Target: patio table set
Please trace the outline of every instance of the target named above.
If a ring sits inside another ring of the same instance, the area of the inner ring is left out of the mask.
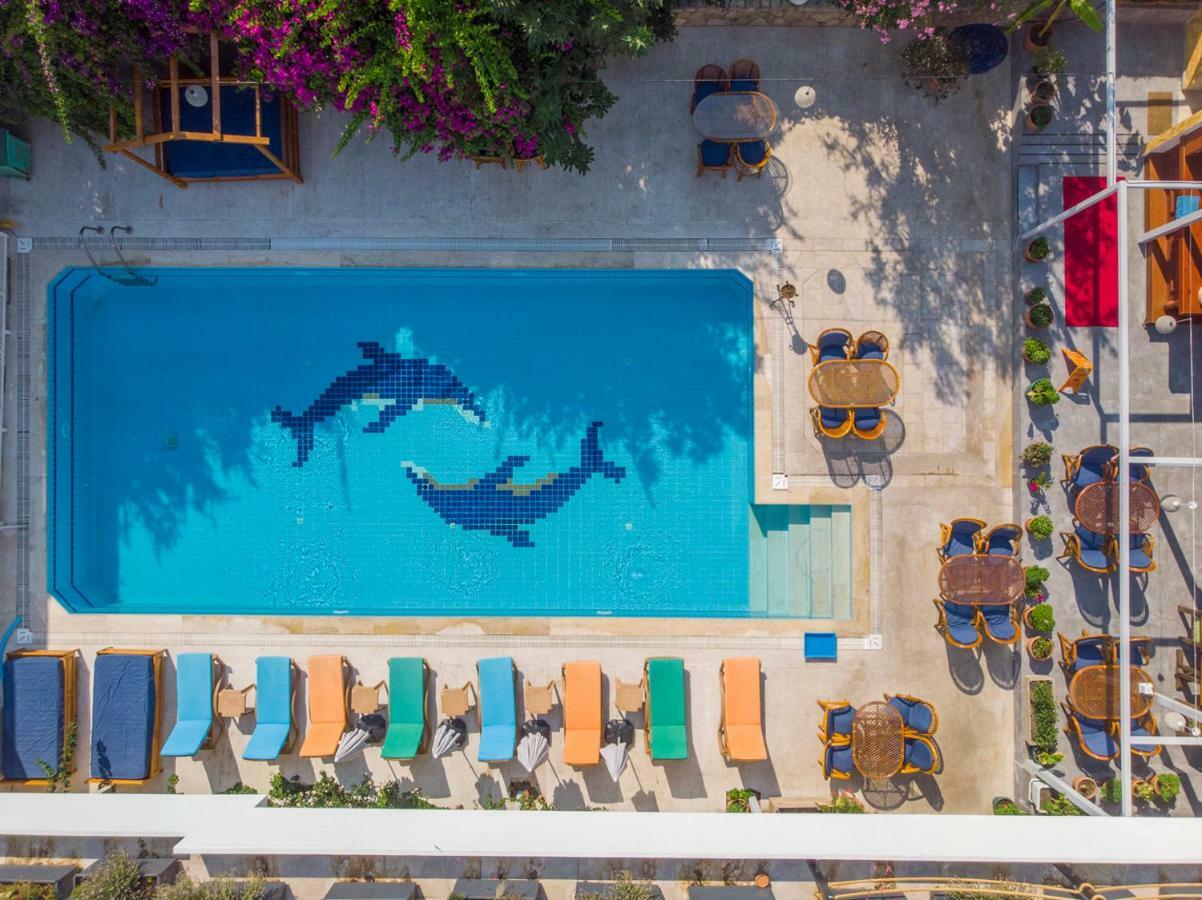
[[[1064,454],[1065,476],[1061,483],[1070,494],[1074,515],[1073,531],[1060,533],[1065,547],[1060,557],[1069,559],[1089,572],[1108,573],[1115,570],[1119,553],[1116,535],[1121,531],[1120,511],[1121,487],[1117,477],[1117,448],[1108,444],[1088,447],[1075,455]],[[1131,463],[1127,487],[1129,494],[1130,570],[1135,573],[1149,573],[1157,567],[1153,558],[1154,539],[1149,531],[1160,515],[1160,500],[1150,483],[1150,467],[1137,461],[1139,457],[1153,455],[1149,448],[1137,447],[1130,450]]]
[[[1017,603],[1024,596],[1026,584],[1025,571],[1019,558],[1022,530],[1017,524],[1007,523],[986,531],[986,523],[979,519],[963,517],[953,520],[951,524],[941,524],[940,542],[937,551],[942,564],[938,574],[939,599],[933,601],[940,615],[937,627],[949,645],[962,649],[974,649],[986,638],[1003,645],[1014,645],[1020,638]]]
[[[729,72],[715,64],[704,65],[695,73],[691,110],[694,126],[704,139],[697,147],[697,176],[707,171],[719,172],[724,178],[727,171],[734,165],[739,180],[746,176],[759,176],[772,157],[768,136],[776,129],[778,110],[771,98],[759,92],[760,70],[755,61],[743,59],[733,63]]]
[[[822,332],[810,348],[813,367],[808,382],[809,393],[817,406],[810,409],[816,436],[837,439],[853,434],[862,440],[875,440],[884,434],[886,421],[881,408],[894,402],[900,387],[900,375],[888,361],[889,339],[880,331],[866,331],[853,341],[851,332],[841,328],[830,328]]]
[[[824,777],[845,780],[857,772],[866,780],[884,780],[899,774],[935,774],[943,768],[940,753],[932,738],[938,726],[938,714],[931,703],[906,694],[886,695],[884,702],[874,701],[855,707],[846,701],[818,701],[823,714],[818,733],[823,745],[822,765]]]
[[[1064,731],[1075,739],[1084,756],[1099,761],[1110,761],[1118,755],[1120,749],[1118,724],[1121,719],[1121,687],[1124,670],[1118,664],[1118,640],[1107,634],[1083,634],[1073,641],[1058,633],[1062,659],[1060,665],[1068,680],[1068,702],[1064,709],[1067,724]],[[1155,717],[1151,712],[1154,698],[1154,682],[1143,667],[1148,661],[1151,642],[1149,638],[1133,638],[1130,642],[1131,665],[1128,671],[1133,742],[1132,753],[1148,758],[1161,752],[1161,746],[1150,743],[1139,743],[1139,738],[1151,738],[1159,733]]]

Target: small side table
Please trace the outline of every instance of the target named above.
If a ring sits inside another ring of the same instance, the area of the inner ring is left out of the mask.
[[[361,683],[356,684],[351,690],[350,707],[352,712],[361,715],[369,715],[377,712],[382,705],[380,698],[380,691],[386,682],[382,681],[374,685],[366,686]]]
[[[220,718],[239,718],[254,710],[254,705],[247,702],[247,695],[254,687],[253,684],[241,689],[224,688],[217,694],[217,713]]]
[[[474,691],[470,682],[459,688],[443,687],[440,691],[440,706],[443,717],[456,717],[464,715],[476,706],[472,695]]]
[[[554,704],[554,681],[540,687],[525,681],[523,693],[524,709],[527,714],[533,716],[541,716],[549,714]]]
[[[615,678],[615,705],[620,712],[627,713],[639,712],[643,710],[645,698],[644,683],[642,679],[635,683],[627,683]]]

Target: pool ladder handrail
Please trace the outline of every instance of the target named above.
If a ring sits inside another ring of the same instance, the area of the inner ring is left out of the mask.
[[[131,226],[112,226],[108,232],[112,248],[125,272],[118,275],[111,274],[96,260],[84,236],[88,232],[94,233],[98,236],[105,236],[104,226],[85,226],[80,227],[79,236],[79,243],[95,270],[104,277],[120,285],[137,287],[154,286],[157,282],[157,278],[148,278],[134,272],[122,253],[116,240],[117,231],[127,236],[134,231]]]

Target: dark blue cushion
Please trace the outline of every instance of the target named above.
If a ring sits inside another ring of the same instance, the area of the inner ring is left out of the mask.
[[[279,172],[278,167],[252,145],[180,140],[163,143],[166,171],[177,176],[187,178],[243,177]],[[228,134],[254,135],[254,89],[225,86],[221,88],[221,118],[223,131]],[[264,90],[261,102],[261,126],[263,136],[269,139],[268,150],[277,158],[282,158],[281,117],[278,95]],[[194,107],[183,98],[185,88],[181,85],[179,102],[181,130],[208,133],[212,130],[212,98],[202,107]],[[171,121],[170,89],[161,92],[161,110],[165,124]]]
[[[881,409],[868,407],[866,408],[857,408],[854,412],[854,419],[856,427],[866,431],[877,427],[881,420]]]
[[[835,408],[819,407],[821,422],[827,428],[832,430],[842,426],[846,423],[849,413],[848,409],[839,409]]]
[[[1099,723],[1093,720],[1078,717],[1077,720],[1080,725],[1083,744],[1096,756],[1111,759],[1118,754],[1119,748],[1118,744],[1111,734],[1105,729],[1104,723]]]
[[[856,354],[856,358],[861,359],[884,359],[884,354],[882,349],[878,345],[865,343],[859,345]]]
[[[704,140],[698,145],[699,147],[703,164],[707,166],[724,166],[729,163],[731,148],[730,144],[708,140]]]
[[[722,92],[724,88],[721,82],[710,80],[705,80],[697,83],[695,87],[693,98],[693,105],[696,106],[704,99],[714,94]]]
[[[855,713],[855,709],[851,704],[837,709],[827,710],[825,728],[827,735],[850,735],[853,720]]]
[[[730,90],[741,92],[755,92],[758,88],[758,81],[753,79],[738,79],[730,81]]]
[[[907,765],[928,772],[933,766],[934,758],[930,748],[925,742],[912,739],[905,739],[905,761]]]
[[[953,534],[944,548],[944,556],[951,557],[963,555],[970,555],[974,552],[975,548],[969,537],[967,543],[964,536]]]
[[[996,604],[982,606],[982,612],[988,632],[996,639],[1004,641],[1013,638],[1016,632],[1010,613],[1010,607],[1005,605]]]
[[[757,164],[763,160],[767,153],[767,144],[763,141],[756,141],[752,142],[744,142],[739,144],[739,153],[741,160],[749,165],[753,165]]]
[[[1014,555],[1014,541],[1019,538],[1021,534],[1020,530],[1007,528],[1008,529],[997,529],[989,533],[987,549],[989,555],[1004,556]]]
[[[156,703],[156,688],[153,675],[153,661],[150,656],[137,654],[100,654],[96,658],[93,674],[92,733],[91,740],[91,775],[98,778],[139,780],[149,776]]]
[[[1074,668],[1082,668],[1087,666],[1103,664],[1107,659],[1106,642],[1096,639],[1077,642],[1076,647],[1076,660]]]
[[[889,699],[889,703],[902,715],[905,725],[912,730],[922,732],[929,731],[933,721],[932,713],[929,707],[924,704],[918,704],[896,696]]]
[[[1084,564],[1096,569],[1107,569],[1110,565],[1110,561],[1103,551],[1097,550],[1082,548],[1080,554],[1081,559]]]
[[[1130,551],[1129,558],[1129,563],[1130,567],[1140,569],[1149,568],[1152,563],[1151,557],[1141,548],[1137,548],[1133,547]]]
[[[22,780],[46,777],[37,761],[45,761],[53,771],[57,769],[62,747],[65,690],[63,664],[59,658],[41,656],[9,658],[4,664],[2,757],[4,779]]]
[[[1105,546],[1107,539],[1107,535],[1094,532],[1077,523],[1075,526],[1075,532],[1080,542],[1082,550],[1102,550]]]
[[[849,745],[842,747],[827,746],[825,753],[826,768],[828,772],[838,772],[852,774],[855,770],[851,747]]]

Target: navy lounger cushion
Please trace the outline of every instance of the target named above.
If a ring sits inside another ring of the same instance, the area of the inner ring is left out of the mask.
[[[705,140],[699,144],[702,159],[705,166],[714,167],[728,165],[731,151],[731,144]]]
[[[200,141],[179,140],[163,143],[165,170],[176,176],[186,178],[243,177],[275,173],[280,170],[254,146]],[[223,131],[228,134],[254,135],[254,90],[226,86],[221,89],[221,115]],[[278,158],[282,158],[281,137],[281,120],[277,96],[268,91],[262,91],[262,134],[269,139],[268,150]],[[211,99],[202,107],[194,107],[183,98],[184,89],[180,87],[180,117],[182,130],[209,133],[212,129],[212,110]],[[170,123],[170,90],[161,92],[161,105],[164,123]]]
[[[53,657],[37,656],[12,658],[5,662],[2,754],[5,779],[22,780],[46,777],[37,761],[43,760],[53,769],[57,768],[62,746],[64,706],[64,677],[62,660]]]
[[[96,657],[93,675],[91,773],[94,778],[140,780],[149,776],[156,701],[156,694],[153,673],[153,658],[147,655],[101,654]]]

